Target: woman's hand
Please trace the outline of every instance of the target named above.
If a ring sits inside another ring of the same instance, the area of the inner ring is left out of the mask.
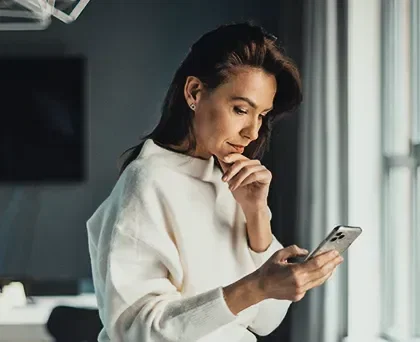
[[[331,276],[337,266],[343,262],[343,258],[335,251],[331,251],[317,256],[304,263],[299,264],[287,263],[287,259],[293,257],[306,255],[307,251],[293,245],[278,251],[271,256],[260,268],[255,271],[258,279],[258,286],[264,298],[272,298],[282,300],[289,300],[295,302],[301,300],[305,295],[308,290],[321,285]]]
[[[272,179],[272,175],[270,171],[262,165],[259,160],[252,160],[238,153],[227,155],[223,160],[219,159],[220,164],[227,179],[222,178],[222,180],[228,183],[234,197],[241,206],[244,211],[255,210],[259,208],[266,208],[270,183]]]

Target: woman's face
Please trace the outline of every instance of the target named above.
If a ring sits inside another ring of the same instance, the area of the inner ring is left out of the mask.
[[[236,148],[232,145],[246,146],[251,142],[257,139],[259,130],[262,124],[262,117],[272,109],[274,97],[276,92],[276,79],[274,75],[268,74],[262,69],[247,67],[243,67],[232,73],[227,82],[219,86],[211,94],[200,91],[196,93],[195,99],[191,96],[188,90],[193,90],[195,86],[200,88],[199,84],[194,84],[199,79],[193,78],[187,80],[185,92],[188,104],[195,103],[194,130],[197,142],[197,148],[194,155],[201,158],[207,159],[214,155],[220,159],[232,153],[243,153],[243,148]]]

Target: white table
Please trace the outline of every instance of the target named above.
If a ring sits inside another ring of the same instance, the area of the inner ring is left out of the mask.
[[[54,341],[46,329],[46,324],[53,309],[57,306],[62,305],[83,308],[97,308],[97,302],[94,294],[82,294],[77,296],[33,297],[34,303],[20,307],[16,307],[6,312],[0,313],[0,342],[47,342]]]

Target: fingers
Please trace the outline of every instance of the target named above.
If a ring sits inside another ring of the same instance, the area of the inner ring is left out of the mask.
[[[308,272],[320,270],[319,269],[321,268],[331,260],[334,259],[339,256],[338,252],[334,250],[327,252],[316,256],[316,257],[312,258],[304,264]]]
[[[225,163],[229,163],[229,164],[239,160],[250,160],[250,159],[243,155],[239,153],[233,153],[224,157],[223,160]]]
[[[314,261],[310,265],[309,262],[301,264],[290,264],[283,262],[292,257],[302,255],[306,255],[308,251],[293,245],[276,252],[264,265],[260,274],[261,279],[266,279],[267,284],[264,284],[264,290],[269,298],[286,299],[290,300],[294,302],[299,301],[303,298],[308,290],[321,285],[330,278],[337,266],[344,260],[340,255],[334,257],[334,253],[325,253],[314,258]],[[314,269],[316,262],[320,267]]]
[[[310,289],[314,287],[322,285],[332,274],[338,265],[343,262],[343,258],[339,255],[337,256],[333,253],[325,253],[321,259],[321,255],[311,260],[311,266],[309,262],[302,264],[292,264],[291,269],[295,285],[297,286],[299,293],[304,293]],[[326,255],[333,255],[332,259],[328,259],[326,263],[325,261]],[[314,265],[319,265],[319,267],[314,269]]]
[[[233,163],[224,173],[222,180],[229,183],[229,188],[233,191],[240,187],[245,186],[252,183],[257,182],[264,184],[269,184],[272,179],[272,174],[266,167],[261,164],[259,160],[251,160],[240,160]]]
[[[237,153],[233,153],[226,156],[222,159],[218,158],[218,160],[222,168],[224,173],[229,170],[229,169],[233,163],[239,160],[250,160],[250,159],[241,154]]]
[[[325,263],[319,268],[308,272],[308,282],[304,285],[309,289],[321,285],[330,277],[338,265],[342,263],[344,259],[339,255]]]
[[[267,170],[264,166],[257,166],[253,168],[249,167],[249,168],[245,167],[231,180],[229,188],[233,191],[240,187],[256,182],[263,184],[270,184],[272,177],[271,172]]]
[[[323,269],[317,274],[321,276],[306,283],[303,288],[306,292],[307,291],[315,287],[317,287],[323,285],[332,275],[336,269],[337,266],[343,262],[343,260],[341,256],[337,257],[333,260],[325,265],[324,265]]]
[[[245,171],[249,171],[249,169],[261,169],[262,166],[259,160],[240,160],[235,162],[231,165],[229,165],[228,169],[224,172],[224,176],[222,179],[226,182],[228,182],[243,169],[245,169]]]
[[[306,292],[316,287],[323,285],[332,275],[334,271],[333,269],[332,271],[328,273],[321,278],[315,279],[311,281],[308,282],[303,286],[301,291]]]
[[[278,251],[276,257],[279,261],[283,262],[287,261],[288,258],[299,256],[303,256],[308,254],[308,251],[299,247],[296,245],[292,245]]]

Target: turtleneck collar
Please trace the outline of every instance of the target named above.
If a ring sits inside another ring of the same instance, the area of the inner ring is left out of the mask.
[[[171,167],[181,172],[208,182],[213,182],[217,177],[221,178],[222,173],[216,164],[213,156],[207,160],[196,157],[194,157],[172,150],[159,146],[151,139],[147,139],[144,143],[143,147],[138,157],[139,158],[146,158],[152,155],[157,155],[161,156],[165,163]]]

